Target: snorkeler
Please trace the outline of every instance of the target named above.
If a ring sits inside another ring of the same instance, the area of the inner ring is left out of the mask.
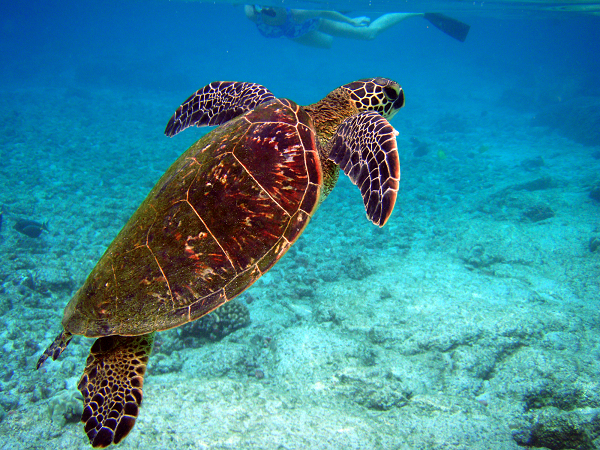
[[[271,38],[286,37],[300,44],[317,47],[327,48],[331,47],[334,36],[353,39],[366,40],[374,39],[382,32],[410,17],[422,16],[442,31],[454,38],[464,42],[470,26],[447,16],[436,13],[390,13],[382,15],[372,22],[368,17],[362,17],[352,18],[335,11],[291,9],[256,5],[245,5],[245,13],[248,18],[255,23],[259,31],[263,36]]]

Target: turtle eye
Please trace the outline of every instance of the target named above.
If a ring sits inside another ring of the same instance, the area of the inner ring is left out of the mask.
[[[387,86],[383,88],[385,93],[388,98],[388,99],[393,101],[397,99],[398,95],[398,92],[393,88],[389,86]]]

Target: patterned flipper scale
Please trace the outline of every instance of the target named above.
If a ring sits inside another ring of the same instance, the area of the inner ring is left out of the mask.
[[[384,117],[373,111],[365,111],[351,117],[342,122],[332,140],[329,158],[334,161],[360,190],[365,206],[367,217],[375,224],[381,227],[385,224],[392,212],[396,199],[399,186],[400,174],[400,164],[396,141],[397,132]]]
[[[106,447],[112,443],[117,444],[130,432],[135,423],[142,400],[143,381],[154,338],[154,333],[138,336],[108,336],[97,339],[91,348],[83,375],[78,386],[84,398],[84,408],[81,420],[84,424],[84,429],[93,447]]]
[[[213,126],[222,124],[248,111],[253,110],[257,105],[276,98],[266,87],[255,83],[223,81],[224,82],[213,82],[192,94],[176,111],[167,124],[165,134],[171,137],[191,126]]]

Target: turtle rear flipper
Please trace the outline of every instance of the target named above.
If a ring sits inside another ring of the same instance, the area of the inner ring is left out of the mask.
[[[223,81],[211,83],[193,94],[178,108],[167,124],[164,134],[171,137],[188,127],[195,125],[199,127],[206,126],[220,125],[240,115],[253,109],[262,103],[276,98],[268,89],[261,85],[255,83]]]
[[[37,363],[36,369],[39,369],[44,363],[48,357],[52,357],[53,360],[56,360],[65,349],[72,338],[72,334],[66,331],[62,331],[40,357]]]
[[[397,132],[384,117],[373,111],[364,111],[343,121],[332,139],[331,147],[328,158],[335,162],[361,191],[368,218],[375,224],[381,227],[385,224],[392,212],[396,199],[399,185],[400,173],[400,165],[396,141]]]
[[[130,432],[135,423],[142,400],[143,379],[154,339],[154,333],[138,336],[108,336],[97,339],[91,348],[83,375],[78,386],[84,398],[84,407],[81,421],[85,424],[84,429],[93,447],[105,447],[113,443],[117,444]]]

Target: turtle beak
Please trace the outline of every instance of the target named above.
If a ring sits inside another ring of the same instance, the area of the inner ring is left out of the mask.
[[[393,108],[396,110],[398,110],[404,106],[405,102],[404,92],[403,92],[402,88],[398,88],[401,90],[399,90],[397,99],[394,101]]]
[[[390,109],[390,113],[386,117],[389,122],[404,105],[405,103],[404,93],[402,89],[403,88],[399,88],[398,96],[392,105]]]

